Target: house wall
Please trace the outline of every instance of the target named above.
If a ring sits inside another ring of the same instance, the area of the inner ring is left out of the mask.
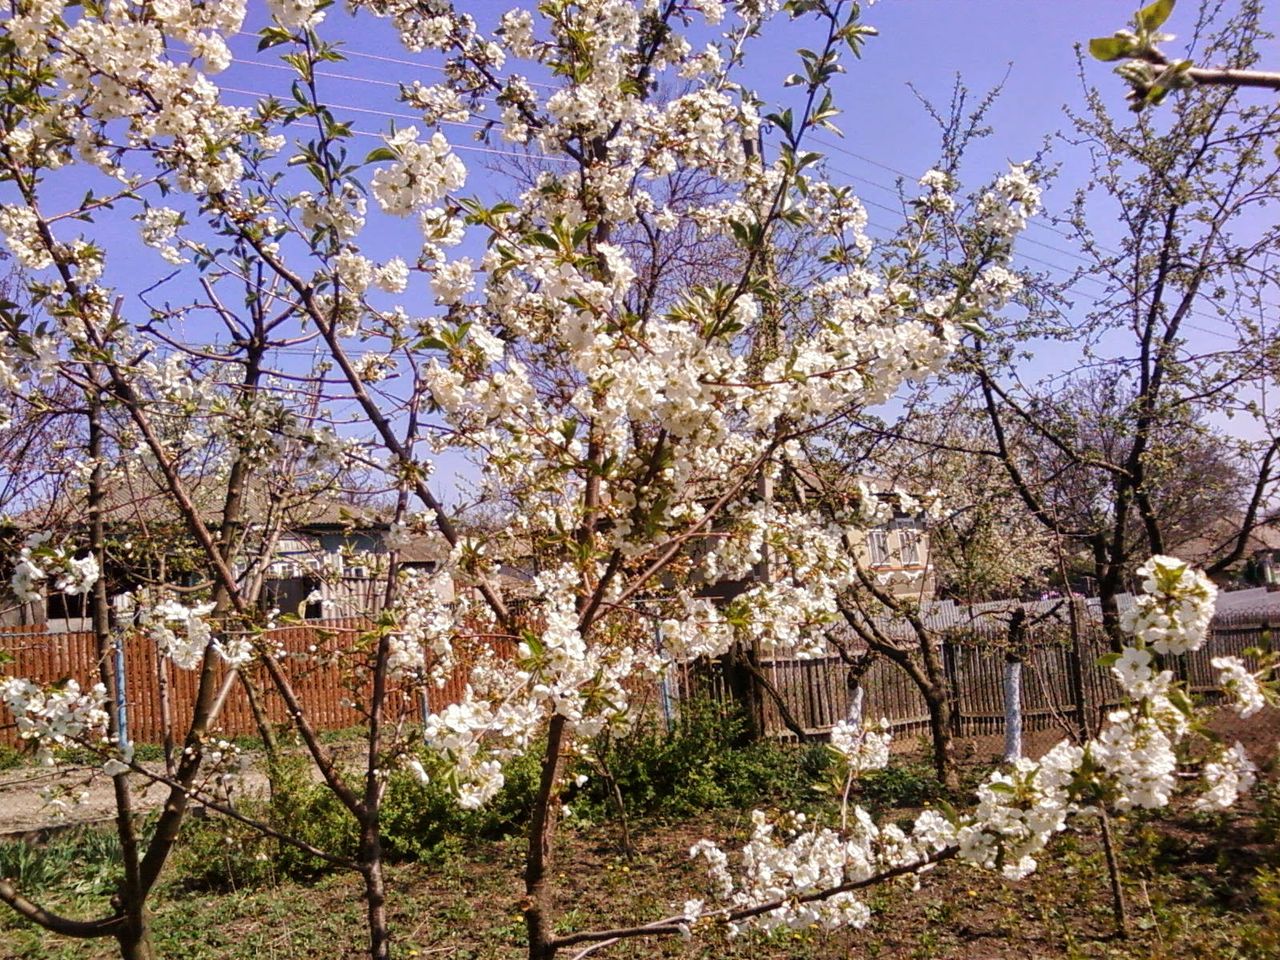
[[[936,584],[933,566],[930,557],[929,532],[912,518],[897,518],[888,523],[857,534],[854,544],[859,561],[865,568],[888,579],[887,588],[894,596],[909,597],[927,600],[933,597]],[[916,545],[914,561],[910,554],[909,543],[912,539]],[[884,549],[876,547],[875,540],[881,540]]]

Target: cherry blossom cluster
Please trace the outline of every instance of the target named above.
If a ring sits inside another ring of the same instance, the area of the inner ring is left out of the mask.
[[[394,628],[390,636],[391,651],[387,666],[389,676],[394,679],[410,677],[441,686],[447,681],[454,667],[453,635],[458,628],[458,615],[442,597],[440,578],[419,570],[402,570],[393,616]]]
[[[744,922],[731,922],[727,928],[732,936],[753,925],[769,930],[781,926],[796,928],[817,925],[827,928],[864,926],[872,915],[869,907],[852,890],[821,896],[836,887],[873,881],[878,875],[904,867],[926,867],[933,857],[955,842],[955,829],[938,811],[924,811],[908,833],[893,823],[879,827],[861,806],[853,810],[853,826],[842,831],[810,824],[804,813],[790,813],[773,822],[763,811],[752,812],[753,834],[740,852],[741,868],[737,876],[730,868],[728,856],[713,843],[704,839],[693,845],[689,856],[706,861],[711,891],[723,907],[707,911],[704,901],[687,901],[683,913],[691,928],[704,918],[713,919],[726,909],[747,909],[779,901],[780,905]]]
[[[35,743],[40,763],[54,765],[59,750],[101,738],[107,732],[108,716],[105,710],[106,690],[100,682],[83,691],[76,679],[70,679],[51,687],[41,687],[24,678],[14,677],[0,680],[0,700],[13,716],[21,738]]]
[[[17,599],[24,603],[42,603],[48,586],[69,596],[86,595],[100,577],[100,571],[97,559],[91,554],[77,558],[74,551],[64,545],[55,546],[51,544],[52,534],[48,532],[36,532],[27,537],[14,564],[10,580],[10,588]]]
[[[653,679],[664,666],[660,657],[627,643],[587,645],[578,628],[572,590],[566,588],[566,581],[577,575],[569,566],[540,575],[535,581],[539,600],[532,615],[539,629],[526,631],[513,659],[502,658],[490,650],[481,652],[479,663],[472,668],[462,699],[428,715],[423,736],[428,747],[446,762],[461,806],[476,808],[495,795],[505,781],[500,764],[526,750],[553,715],[565,719],[570,730],[583,737],[593,737],[609,726],[627,726],[633,718],[628,711],[632,693],[625,681],[636,678]]]
[[[839,756],[851,775],[856,778],[866,773],[887,767],[890,759],[891,736],[887,720],[881,720],[878,730],[847,721],[841,721],[834,725],[830,734],[830,746]]]
[[[1211,660],[1211,666],[1219,672],[1219,685],[1226,695],[1231,706],[1238,716],[1245,719],[1259,712],[1267,703],[1267,689],[1261,681],[1260,676],[1265,675],[1266,669],[1257,673],[1251,672],[1240,658],[1232,657],[1216,657]]]
[[[206,602],[188,606],[172,598],[166,598],[150,604],[140,603],[136,605],[136,621],[155,643],[160,653],[170,659],[179,669],[190,670],[196,669],[210,650],[215,651],[229,665],[239,667],[253,656],[252,642],[245,636],[216,636],[210,617],[215,605]]]
[[[1180,654],[1199,649],[1206,638],[1213,612],[1217,589],[1210,580],[1187,564],[1172,557],[1157,555],[1138,568],[1137,574],[1142,580],[1142,593],[1122,615],[1121,624],[1124,630],[1135,637],[1140,646],[1150,646],[1160,654]]]

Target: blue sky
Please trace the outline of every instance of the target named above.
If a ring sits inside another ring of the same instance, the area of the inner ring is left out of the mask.
[[[828,155],[827,170],[833,181],[852,183],[868,207],[874,235],[891,231],[899,221],[895,183],[901,176],[913,181],[937,159],[938,129],[918,100],[917,93],[945,108],[958,74],[976,97],[1003,82],[1003,92],[987,117],[995,133],[973,145],[963,173],[972,187],[1014,163],[1032,157],[1050,135],[1066,126],[1065,106],[1084,102],[1076,45],[1124,26],[1135,8],[1114,0],[883,0],[864,9],[863,21],[878,27],[880,35],[867,43],[861,60],[847,59],[848,72],[835,84],[843,140],[824,134],[815,147]],[[322,35],[343,40],[348,62],[332,66],[323,82],[331,100],[346,107],[358,130],[377,131],[414,122],[394,98],[398,82],[438,83],[440,74],[432,55],[407,54],[388,25],[363,16],[353,20],[336,6],[330,10]],[[818,43],[815,21],[776,18],[752,51],[744,79],[768,101],[783,94],[782,81],[797,68],[795,48]],[[1019,242],[1019,262],[1059,280],[1082,261],[1072,242],[1042,216]],[[222,85],[250,92],[287,91],[290,74],[272,66],[271,52],[255,53],[253,36],[241,36],[234,45],[238,65],[218,79]],[[1061,164],[1059,179],[1046,195],[1047,213],[1060,212],[1089,175],[1084,156],[1058,143],[1053,158]],[[452,126],[446,130],[472,170],[468,190],[502,189],[502,178],[484,170],[495,158],[477,150],[468,130]],[[1084,79],[1101,87],[1113,112],[1123,114],[1125,88],[1108,65],[1085,59]],[[509,1],[460,4],[484,25],[494,23]],[[1036,374],[1052,373],[1064,361],[1061,345],[1035,359]],[[1224,345],[1209,319],[1200,317],[1192,334],[1208,345]],[[1082,310],[1099,287],[1086,277],[1073,291]],[[1175,33],[1189,30],[1190,2],[1165,27]],[[388,257],[400,241],[399,231],[382,233]],[[1116,236],[1107,223],[1093,224],[1105,242]],[[446,493],[452,485],[446,460],[439,476]],[[365,136],[358,145],[372,147],[377,141]]]
[[[938,131],[910,88],[945,106],[957,73],[976,96],[1004,81],[1004,92],[988,116],[995,134],[975,145],[964,172],[971,187],[1038,151],[1047,136],[1066,124],[1062,105],[1083,103],[1075,45],[1123,26],[1134,8],[1116,0],[883,0],[864,10],[864,21],[878,27],[881,35],[868,41],[861,61],[848,59],[848,73],[835,84],[844,140],[825,135],[815,146],[827,154],[831,180],[852,183],[869,207],[873,236],[897,225],[895,180],[902,175],[913,181],[936,159]],[[415,123],[412,116],[395,98],[399,83],[440,81],[439,56],[406,53],[389,25],[363,14],[354,20],[337,5],[330,8],[320,35],[342,42],[347,61],[328,66],[319,83],[336,114],[368,134],[355,139],[352,151],[362,154],[378,145],[376,133]],[[216,78],[230,102],[248,105],[268,91],[287,100],[293,72],[279,64],[278,51],[257,52],[254,31],[265,23],[264,4],[253,0],[246,32],[232,41],[236,65]],[[795,47],[819,43],[814,21],[777,18],[754,49],[744,79],[768,101],[779,97],[783,79],[797,68]],[[1060,277],[1080,261],[1070,242],[1043,218],[1018,243],[1023,264]],[[485,168],[497,159],[472,140],[470,130],[451,125],[446,131],[471,170],[466,192],[492,195],[506,186],[502,177]],[[419,236],[412,221],[386,225],[381,221],[363,237],[367,254],[382,260],[398,253],[413,260]],[[1045,198],[1050,211],[1060,210],[1089,173],[1082,155],[1060,146],[1054,157],[1062,164],[1059,182]],[[1115,113],[1123,113],[1124,86],[1105,64],[1087,61],[1086,79],[1101,86]],[[139,249],[123,293],[135,291],[168,270],[151,251]],[[101,228],[109,250],[138,249],[132,225],[104,222]],[[457,3],[489,26],[511,2]],[[416,279],[411,314],[431,313],[430,296]],[[1185,0],[1166,28],[1185,34],[1192,4]],[[1209,322],[1197,320],[1208,343],[1215,337]],[[1091,289],[1086,281],[1077,287],[1080,301],[1086,303]],[[1060,354],[1037,363],[1047,373]],[[109,258],[108,276],[121,277]],[[1096,225],[1105,240],[1107,224]]]

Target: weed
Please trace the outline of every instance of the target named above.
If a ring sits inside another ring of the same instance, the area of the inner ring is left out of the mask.
[[[763,805],[798,807],[810,806],[816,798],[814,786],[830,763],[830,752],[823,746],[805,747],[765,741],[743,743],[744,718],[718,702],[695,699],[682,703],[679,720],[669,732],[655,725],[639,724],[626,737],[597,744],[596,750],[618,786],[629,814],[648,814],[679,818],[700,810]],[[614,813],[608,785],[594,777],[573,801],[575,814],[586,818],[609,816]]]
[[[860,802],[880,810],[887,809],[921,807],[944,796],[945,792],[931,766],[921,762],[905,761],[893,763],[887,767],[864,776],[859,782]]]
[[[116,890],[123,869],[119,839],[113,830],[79,828],[56,836],[44,844],[29,844],[23,841],[0,842],[0,876],[12,879],[23,892],[41,892],[56,888],[70,894],[84,896],[109,894]]]

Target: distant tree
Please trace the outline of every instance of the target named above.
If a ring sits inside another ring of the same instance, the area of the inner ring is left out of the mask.
[[[1140,553],[1162,553],[1223,509],[1243,514],[1238,533],[1208,570],[1216,574],[1242,559],[1250,531],[1277,495],[1280,426],[1266,406],[1280,366],[1272,304],[1280,300],[1280,275],[1272,254],[1280,240],[1280,228],[1268,209],[1280,200],[1280,161],[1274,149],[1280,133],[1280,104],[1244,104],[1231,86],[1217,86],[1180,100],[1159,121],[1144,113],[1125,123],[1112,116],[1097,90],[1086,90],[1088,110],[1076,116],[1066,140],[1092,157],[1089,185],[1078,192],[1066,223],[1086,262],[1056,290],[1041,282],[1035,309],[991,321],[986,334],[969,342],[955,370],[970,382],[973,400],[986,412],[997,457],[1025,508],[1051,533],[1084,553],[1098,581],[1107,628],[1119,644],[1117,599]],[[1197,34],[1205,53],[1240,63],[1264,36],[1257,4],[1246,4],[1235,16],[1214,25],[1206,11]],[[1078,357],[1078,366],[1048,377],[1031,373],[1033,358],[1049,350]],[[1118,220],[1123,232],[1113,248],[1098,235],[1097,225]],[[1235,437],[1230,440],[1211,426],[1229,422]],[[1072,311],[1081,294],[1092,298],[1080,312]]]

